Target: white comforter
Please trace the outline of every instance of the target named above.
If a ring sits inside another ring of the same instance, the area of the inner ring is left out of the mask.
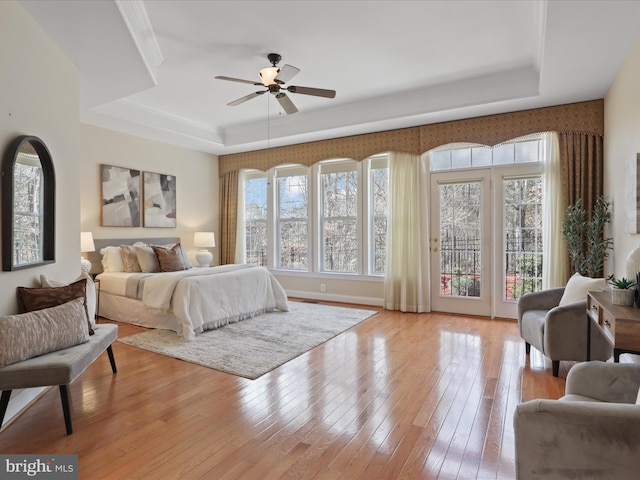
[[[177,272],[167,272],[160,275],[153,275],[143,279],[141,300],[149,308],[172,312],[177,318],[179,323],[176,327],[176,333],[187,339],[204,331],[275,310],[288,311],[287,297],[283,288],[266,268],[249,265],[227,265],[213,268],[199,268]]]

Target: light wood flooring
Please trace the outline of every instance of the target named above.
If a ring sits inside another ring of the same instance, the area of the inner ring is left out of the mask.
[[[533,349],[528,359],[514,321],[439,314],[407,314],[384,311],[258,379],[252,381],[115,342],[113,348],[119,372],[113,376],[106,354],[95,362],[70,387],[74,427],[74,434],[66,436],[58,389],[54,387],[0,434],[0,453],[78,453],[80,479],[243,479],[514,479],[513,410],[518,403],[535,398],[558,398],[563,395],[568,363],[561,362],[560,378],[552,377],[550,362]],[[120,337],[136,333],[142,328],[120,324]]]

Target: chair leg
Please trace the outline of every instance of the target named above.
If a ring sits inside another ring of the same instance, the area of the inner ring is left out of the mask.
[[[526,355],[529,355],[530,353],[531,347],[530,343],[526,342],[525,343],[525,347]]]
[[[111,345],[107,346],[107,351],[113,374],[117,373],[117,369],[114,356]]]
[[[72,434],[73,432],[71,413],[69,397],[68,385],[59,385],[59,387],[62,404],[65,421],[66,430],[68,435]]]
[[[11,396],[12,390],[4,390],[0,399],[0,427],[2,426],[10,398]]]
[[[556,360],[552,360],[552,373],[554,377],[558,377],[559,373],[559,369],[560,361]]]

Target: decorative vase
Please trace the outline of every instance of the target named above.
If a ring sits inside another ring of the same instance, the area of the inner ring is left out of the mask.
[[[611,300],[614,305],[631,306],[634,304],[635,289],[623,289],[613,288],[611,291]]]

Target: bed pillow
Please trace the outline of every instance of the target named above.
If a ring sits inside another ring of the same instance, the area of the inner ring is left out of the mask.
[[[180,244],[182,243],[171,243],[167,244],[161,245],[156,245],[169,249],[170,249],[177,245],[180,245],[180,247],[183,259],[183,262],[186,269],[190,269],[194,267],[193,266],[187,254],[185,248]]]
[[[155,273],[160,271],[160,268],[157,257],[155,253],[151,247],[147,246],[135,246],[138,261],[142,272],[147,273]]]
[[[183,259],[181,246],[178,242],[173,248],[169,249],[159,246],[152,246],[153,250],[156,254],[161,272],[168,272],[186,270]]]
[[[84,306],[86,327],[89,335],[94,334],[88,312],[86,292],[86,288],[87,280],[84,278],[65,286],[48,288],[37,288],[17,287],[19,299],[23,308],[24,312],[30,312],[61,305],[77,298],[81,298]]]
[[[89,320],[91,326],[95,326],[96,310],[97,306],[96,305],[96,287],[91,276],[86,273],[81,273],[79,277],[76,280],[86,279],[86,289],[87,309]],[[40,274],[40,283],[43,288],[63,287],[68,285],[68,283],[54,280],[47,278],[44,274]]]
[[[605,278],[595,278],[585,277],[576,272],[569,280],[566,286],[562,297],[559,303],[559,307],[580,301],[587,300],[587,291],[603,291],[606,285]]]
[[[8,365],[34,357],[89,341],[89,334],[86,327],[86,312],[82,298],[78,298],[58,306],[21,314],[0,317],[0,368]]]
[[[136,246],[130,245],[120,245],[120,248],[125,271],[126,272],[131,273],[142,272],[141,267],[138,260],[136,250]]]
[[[109,246],[101,249],[100,252],[102,256],[101,262],[103,267],[103,271],[112,273],[115,272],[125,272],[125,267],[122,256],[121,250],[119,246]]]

